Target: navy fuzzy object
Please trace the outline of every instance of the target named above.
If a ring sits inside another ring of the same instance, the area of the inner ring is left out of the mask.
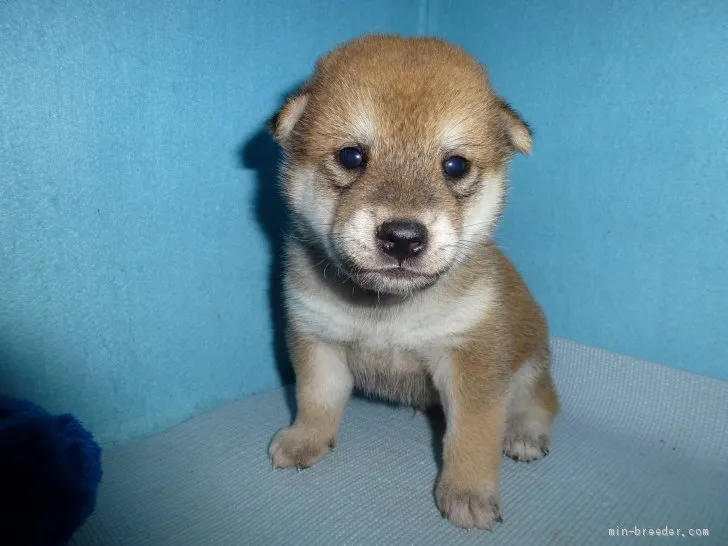
[[[61,546],[67,544],[72,536],[94,510],[97,490],[101,477],[101,451],[91,434],[71,415],[52,415],[30,402],[0,397],[0,540],[0,544],[10,546]]]

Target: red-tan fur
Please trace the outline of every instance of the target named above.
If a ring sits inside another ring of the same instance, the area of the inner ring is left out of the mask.
[[[285,105],[271,126],[286,155],[280,180],[294,216],[294,228],[287,238],[286,299],[289,318],[289,345],[295,370],[298,411],[294,425],[278,432],[269,451],[275,467],[308,467],[322,457],[335,442],[344,409],[353,389],[416,407],[442,404],[447,419],[442,470],[436,489],[437,506],[455,525],[487,529],[500,518],[500,472],[502,453],[527,461],[545,455],[550,447],[550,425],[560,406],[551,376],[547,325],[543,313],[513,266],[491,240],[505,202],[507,168],[514,152],[531,153],[531,132],[516,112],[493,91],[485,69],[462,49],[435,39],[368,36],[341,46],[320,60],[311,79]],[[432,243],[421,257],[393,266],[373,242],[378,224],[402,217],[419,219],[430,229]],[[367,165],[353,172],[336,163],[338,150],[351,145],[367,151]],[[442,161],[454,153],[470,161],[470,172],[460,181],[445,180]]]

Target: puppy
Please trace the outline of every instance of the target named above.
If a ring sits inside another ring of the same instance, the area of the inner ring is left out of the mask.
[[[286,242],[285,297],[289,320],[288,340],[296,377],[297,415],[293,425],[278,432],[268,450],[275,468],[310,467],[334,445],[344,409],[354,388],[374,396],[417,407],[442,405],[446,418],[443,465],[436,488],[436,501],[441,512],[459,527],[489,529],[500,517],[499,481],[502,453],[526,462],[546,455],[550,446],[550,427],[559,405],[551,375],[547,325],[543,314],[516,270],[491,240],[506,198],[506,170],[513,154],[531,152],[532,135],[525,122],[492,88],[485,69],[460,48],[436,39],[370,35],[341,46],[318,61],[312,78],[285,105],[270,125],[284,152],[280,183],[295,220]]]

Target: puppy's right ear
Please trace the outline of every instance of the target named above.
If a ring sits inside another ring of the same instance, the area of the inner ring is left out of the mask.
[[[514,150],[525,155],[531,155],[532,147],[533,134],[531,129],[516,110],[507,102],[503,99],[499,99],[502,118],[505,123],[509,142]]]
[[[283,107],[268,124],[269,131],[276,140],[281,144],[285,144],[293,131],[294,128],[302,116],[308,102],[309,94],[307,91],[303,90],[289,98]]]

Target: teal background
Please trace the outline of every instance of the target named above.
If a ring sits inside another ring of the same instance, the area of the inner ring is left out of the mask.
[[[115,1],[63,2],[36,0],[0,2],[0,393],[26,397],[54,411],[72,411],[106,443],[147,435],[244,395],[272,388],[292,378],[281,349],[277,251],[283,220],[274,185],[277,151],[261,128],[286,95],[309,73],[316,58],[334,45],[369,31],[438,35],[465,46],[489,66],[495,85],[535,127],[535,155],[515,161],[510,207],[499,237],[546,309],[556,335],[716,377],[728,378],[728,219],[728,3],[720,1],[418,1],[369,0],[354,4],[325,0],[258,2],[251,0]]]
[[[431,4],[429,32],[445,36],[467,48],[488,65],[495,85],[530,121],[535,131],[534,156],[517,160],[512,171],[511,202],[498,237],[547,311],[554,335],[728,380],[728,2],[722,0],[660,0],[438,1]],[[457,10],[467,10],[468,17],[451,17]]]

